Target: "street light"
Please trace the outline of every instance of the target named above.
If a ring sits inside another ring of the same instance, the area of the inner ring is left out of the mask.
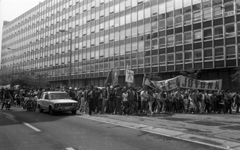
[[[72,64],[71,66],[72,60],[72,32],[64,30],[59,30],[59,32],[62,32],[69,33],[71,37],[70,40],[70,61],[69,70],[69,74],[68,87],[72,86],[71,85],[71,68]]]

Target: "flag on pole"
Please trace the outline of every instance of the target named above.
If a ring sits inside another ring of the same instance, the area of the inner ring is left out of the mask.
[[[112,68],[109,72],[109,73],[106,80],[105,81],[105,86],[108,86],[112,84],[113,80],[112,75],[113,70]]]
[[[117,69],[119,70],[113,70],[112,75],[112,85],[114,86],[118,85],[118,77],[120,73],[120,68]]]
[[[145,85],[146,75],[145,73],[144,75],[142,83],[142,87],[143,86]]]
[[[148,77],[144,76],[144,77],[143,81],[142,86],[148,86],[154,89],[157,89],[155,85],[152,83]]]

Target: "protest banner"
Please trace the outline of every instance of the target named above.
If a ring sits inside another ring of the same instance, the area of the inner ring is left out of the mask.
[[[206,90],[213,90],[217,91],[221,90],[222,86],[222,80],[201,80],[189,78],[184,76],[180,76],[180,87],[183,88],[193,89]]]
[[[9,85],[1,86],[0,84],[0,88],[9,89],[10,89],[11,85],[10,87],[10,83]]]
[[[179,76],[177,77],[165,80],[159,81],[150,81],[159,89],[165,91],[169,91],[175,89],[179,87]]]
[[[222,80],[200,80],[187,77],[181,75],[170,79],[159,81],[152,81],[151,79],[151,83],[152,83],[159,89],[164,91],[168,91],[173,90],[177,88],[198,89],[196,90],[213,90],[217,91],[221,90],[222,86]]]

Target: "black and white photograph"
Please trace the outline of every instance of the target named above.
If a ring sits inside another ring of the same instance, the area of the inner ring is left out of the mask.
[[[240,0],[0,0],[0,150],[240,150],[240,20]]]

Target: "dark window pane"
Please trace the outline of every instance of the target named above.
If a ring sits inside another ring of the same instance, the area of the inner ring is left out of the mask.
[[[159,33],[159,37],[162,37],[166,35],[165,32],[166,31],[160,31]]]
[[[169,30],[167,30],[167,35],[169,35],[173,34],[173,29]]]
[[[157,32],[152,34],[152,39],[157,38],[158,37],[158,33]]]
[[[192,50],[192,44],[188,44],[190,45],[184,45],[184,50]]]
[[[209,27],[213,25],[212,24],[211,21],[208,21],[203,23],[203,28]]]
[[[166,67],[164,66],[160,66],[159,69],[160,72],[165,72],[166,71]]]
[[[213,68],[213,63],[211,62],[205,62],[204,64],[204,68]]]
[[[225,20],[225,24],[230,23],[235,21],[234,16],[230,16],[232,17],[226,17]]]
[[[204,48],[211,47],[212,47],[212,42],[210,41],[208,42],[204,42]]]
[[[179,70],[183,70],[183,65],[176,65],[176,70],[181,71]]]
[[[217,46],[222,46],[224,44],[223,40],[215,40],[214,43],[215,48]]]
[[[185,32],[188,31],[192,30],[191,25],[187,26],[184,26],[184,30]]]
[[[228,60],[227,59],[226,64],[227,67],[232,66],[236,66],[236,60]]]
[[[229,38],[227,39],[226,40],[226,45],[235,44],[235,38]]]
[[[175,33],[182,33],[182,27],[178,28],[176,28],[175,31]]]
[[[201,23],[197,23],[199,24],[193,24],[193,30],[200,29],[201,27]]]
[[[174,66],[172,64],[171,66],[167,66],[167,70],[170,71],[174,71]]]
[[[167,48],[167,53],[171,53],[174,52],[174,47],[169,47],[171,48]]]
[[[159,49],[159,54],[165,54],[165,48],[163,49]]]
[[[185,69],[192,69],[192,64],[185,64]]]
[[[176,52],[182,51],[183,47],[184,46],[177,46],[175,49]]]
[[[202,43],[194,43],[194,49],[198,49],[202,48]]]
[[[195,63],[194,66],[195,69],[202,69],[202,63]]]
[[[215,67],[218,68],[220,67],[224,67],[224,61],[215,61]]]
[[[158,50],[153,50],[152,53],[152,55],[158,55]]]
[[[222,25],[223,23],[223,19],[221,18],[222,19],[217,19],[213,21],[214,26],[218,25]]]

